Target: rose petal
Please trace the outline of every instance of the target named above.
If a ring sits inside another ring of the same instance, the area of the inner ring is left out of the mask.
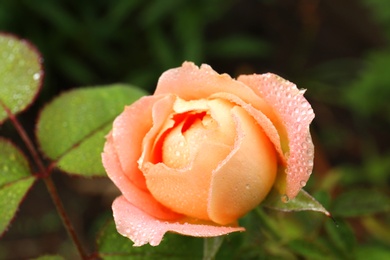
[[[182,217],[180,214],[173,212],[165,207],[155,200],[148,191],[143,190],[135,185],[133,183],[124,173],[115,150],[112,136],[110,133],[107,137],[107,139],[102,156],[102,161],[108,175],[114,183],[120,190],[127,200],[149,214],[157,218],[169,220],[175,220]]]
[[[113,209],[116,226],[119,233],[129,238],[134,242],[134,246],[141,246],[148,243],[153,246],[159,245],[165,233],[169,231],[185,235],[197,237],[212,237],[229,234],[230,233],[240,231],[244,231],[245,229],[241,227],[218,226],[173,222],[161,221],[147,214],[127,201],[123,196],[119,196],[114,202],[112,207]]]
[[[276,154],[272,144],[267,136],[256,123],[256,121],[242,108],[238,106],[232,109],[233,114],[236,119],[236,128],[237,135],[234,149],[213,173],[211,181],[210,198],[208,208],[210,219],[215,222],[221,224],[226,224],[231,223],[239,218],[255,207],[265,198],[272,187],[276,176],[277,166]]]
[[[192,122],[185,131],[182,130],[183,122],[170,131],[165,138],[163,147],[167,148],[163,152],[165,160],[160,163],[154,163],[146,162],[141,168],[146,178],[147,186],[150,191],[157,200],[174,211],[192,217],[206,220],[210,220],[207,211],[210,182],[212,172],[218,165],[230,152],[234,143],[236,133],[233,120],[230,112],[233,105],[229,102],[225,100],[219,99],[208,100],[205,106],[204,102],[187,102],[192,104],[183,103],[178,99],[181,109],[197,110],[197,108],[202,112],[209,113],[201,120],[199,119]],[[184,138],[186,139],[181,146],[175,144]],[[179,110],[183,112],[190,112],[186,110]],[[208,121],[211,116],[212,120]]]
[[[212,69],[209,65],[203,63],[200,68],[191,62],[184,62],[181,67],[171,69],[165,72],[160,76],[155,93],[155,95],[162,94],[175,94],[181,98],[188,101],[191,100],[204,99],[215,93],[222,92],[230,93],[239,97],[247,103],[252,105],[263,112],[268,117],[272,118],[273,111],[267,103],[258,96],[255,93],[251,88],[240,82],[233,79],[228,74],[219,74]]]
[[[261,96],[265,100],[273,107],[280,117],[287,131],[289,147],[286,172],[287,176],[286,181],[286,194],[290,199],[295,197],[301,188],[306,185],[312,171],[313,165],[314,149],[309,130],[309,126],[314,117],[314,113],[310,105],[303,96],[304,91],[300,90],[292,83],[274,74],[268,73],[261,75],[244,75],[239,77],[238,80],[251,87],[257,95]]]
[[[165,95],[165,96],[156,101],[153,105],[151,113],[152,113],[152,122],[153,126],[149,130],[145,136],[142,142],[142,155],[138,161],[138,165],[142,165],[144,161],[154,161],[156,158],[161,157],[160,151],[155,151],[154,147],[161,134],[165,132],[165,128],[173,126],[174,122],[173,120],[169,118],[172,113],[173,105],[176,99],[176,97],[172,95]]]
[[[205,143],[200,146],[200,151],[195,157],[194,161],[189,167],[181,169],[168,168],[165,164],[161,163],[156,164],[146,163],[143,166],[143,171],[146,177],[148,187],[150,191],[156,199],[174,211],[191,217],[208,220],[207,203],[208,202],[211,173],[218,163],[222,161],[231,151],[231,147],[224,145],[213,143]],[[213,151],[213,153],[206,153],[201,151]]]
[[[124,173],[134,184],[143,189],[147,189],[143,174],[139,171],[137,162],[142,153],[142,143],[145,136],[152,127],[153,124],[152,119],[152,106],[164,96],[145,96],[135,102],[130,106],[125,107],[124,111],[114,120],[112,133],[114,145],[116,150]]]
[[[251,104],[246,103],[238,97],[229,93],[224,93],[220,92],[222,93],[217,93],[210,96],[210,98],[222,98],[227,100],[240,106],[245,110],[253,117],[262,128],[262,129],[266,134],[270,140],[274,145],[276,152],[278,153],[281,164],[286,164],[285,159],[285,155],[283,151],[281,146],[280,135],[286,135],[284,132],[284,128],[279,129],[280,133],[278,133],[278,129],[276,129],[274,125],[270,119],[259,110],[254,108]],[[277,121],[277,118],[272,121]]]

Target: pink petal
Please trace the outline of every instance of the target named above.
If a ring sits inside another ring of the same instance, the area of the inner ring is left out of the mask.
[[[314,113],[310,105],[303,96],[304,91],[300,90],[292,83],[274,74],[269,73],[261,75],[244,75],[239,77],[238,80],[251,87],[257,95],[261,96],[265,101],[271,105],[280,117],[286,129],[288,141],[289,149],[286,154],[287,158],[287,167],[286,172],[287,176],[286,183],[286,195],[290,198],[294,198],[302,187],[306,185],[306,183],[310,176],[313,167],[314,149],[309,130],[309,126],[314,117]]]
[[[142,149],[142,155],[138,162],[139,165],[143,165],[143,161],[153,161],[157,158],[154,157],[161,157],[160,151],[156,151],[155,149],[156,142],[161,134],[165,131],[164,127],[168,127],[170,122],[175,123],[169,118],[172,114],[173,110],[173,104],[175,101],[176,97],[172,95],[166,95],[154,103],[151,111],[152,117],[153,125],[145,136],[142,143],[143,148]]]
[[[239,81],[232,79],[228,74],[219,74],[212,69],[209,65],[203,64],[200,68],[191,62],[184,62],[181,67],[171,69],[165,72],[160,76],[155,93],[155,94],[175,94],[185,100],[189,100],[204,99],[215,93],[222,92],[230,93],[239,97],[247,103],[252,105],[268,116],[269,114],[273,114],[273,111],[267,103],[254,93],[252,89]]]
[[[102,155],[102,161],[108,175],[115,184],[120,190],[126,199],[136,206],[141,209],[146,213],[158,218],[162,219],[171,220],[175,220],[182,217],[181,215],[171,211],[156,201],[150,193],[136,186],[125,174],[122,168],[115,150],[112,136],[109,134],[104,148],[104,152]]]
[[[134,242],[134,246],[141,246],[148,243],[153,246],[159,245],[165,233],[169,231],[185,235],[200,237],[212,237],[219,236],[238,231],[244,231],[245,229],[241,227],[217,226],[197,224],[163,221],[155,218],[144,212],[130,203],[122,196],[120,196],[114,201],[113,206],[114,218],[118,232],[124,236],[129,238]]]
[[[265,198],[271,189],[275,180],[277,169],[277,162],[275,150],[267,135],[263,132],[254,119],[241,107],[236,107],[231,110],[236,121],[236,128],[237,135],[233,150],[213,173],[211,182],[210,197],[208,208],[211,221],[221,224],[226,224],[231,223],[241,217],[254,208]]]
[[[280,163],[284,165],[286,163],[284,154],[282,150],[281,142],[280,137],[283,133],[284,128],[280,130],[279,129],[280,133],[278,133],[278,129],[276,129],[273,123],[263,112],[255,108],[238,97],[229,93],[217,93],[210,96],[213,98],[220,98],[228,100],[233,103],[237,104],[245,110],[246,110],[248,114],[252,116],[262,128],[270,140],[273,144],[276,151],[279,156]],[[276,119],[272,121],[278,121]]]
[[[145,136],[152,126],[152,108],[156,101],[162,97],[150,96],[146,96],[137,101],[130,106],[125,107],[124,111],[114,120],[112,132],[113,144],[118,155],[119,160],[124,173],[131,182],[141,188],[146,190],[145,178],[138,168],[137,160],[141,157],[142,149],[142,142]]]
[[[210,185],[211,173],[214,169],[229,153],[231,148],[220,144],[209,143],[205,143],[200,146],[200,151],[213,151],[213,153],[200,152],[196,155],[192,164],[185,168],[179,169],[168,168],[164,163],[153,164],[149,162],[145,163],[143,170],[145,174],[150,191],[156,199],[176,212],[192,217],[200,219],[208,219],[207,206]]]

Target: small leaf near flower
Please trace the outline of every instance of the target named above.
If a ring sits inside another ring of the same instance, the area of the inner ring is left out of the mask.
[[[292,211],[317,211],[322,213],[331,218],[331,214],[313,197],[305,191],[301,189],[297,196],[293,199],[288,199],[285,194],[281,196],[274,188],[270,193],[265,200],[262,205],[269,208],[287,212]]]

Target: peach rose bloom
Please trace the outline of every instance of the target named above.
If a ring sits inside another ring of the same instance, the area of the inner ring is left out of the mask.
[[[225,74],[220,75],[207,65],[198,66],[186,61],[181,67],[166,71],[160,78],[154,95],[144,97],[129,106],[117,117],[107,138],[102,157],[104,166],[109,176],[122,193],[113,203],[114,219],[119,233],[131,239],[136,247],[149,243],[154,246],[160,243],[165,233],[169,231],[191,236],[212,237],[245,230],[238,226],[237,220],[262,202],[273,187],[285,198],[294,198],[309,178],[313,164],[313,146],[308,127],[314,116],[310,105],[303,96],[304,91],[298,90],[295,85],[273,74],[251,75],[242,75],[236,80]]]

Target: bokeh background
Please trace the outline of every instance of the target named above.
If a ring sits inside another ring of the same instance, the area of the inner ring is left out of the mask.
[[[316,116],[311,128],[316,148],[315,170],[306,188],[331,211],[337,223],[317,213],[281,213],[265,210],[260,212],[264,222],[253,228],[255,246],[249,248],[251,259],[368,259],[390,259],[390,30],[390,2],[380,0],[113,0],[33,0],[0,0],[0,31],[11,32],[34,43],[43,54],[46,79],[41,94],[30,110],[21,115],[22,122],[32,135],[38,109],[62,91],[83,86],[101,85],[119,82],[132,84],[153,92],[159,75],[167,69],[179,66],[186,60],[210,64],[216,71],[234,76],[244,73],[276,73],[308,90],[305,95],[312,105]],[[44,254],[59,253],[71,259],[74,251],[43,184],[37,183],[23,203],[9,231],[0,240],[0,259],[25,259]],[[110,205],[117,192],[108,180],[74,178],[58,172],[54,177],[65,205],[78,232],[91,251],[94,247],[94,240],[99,224],[109,217]],[[14,137],[12,126],[8,123],[0,127],[1,135]]]

